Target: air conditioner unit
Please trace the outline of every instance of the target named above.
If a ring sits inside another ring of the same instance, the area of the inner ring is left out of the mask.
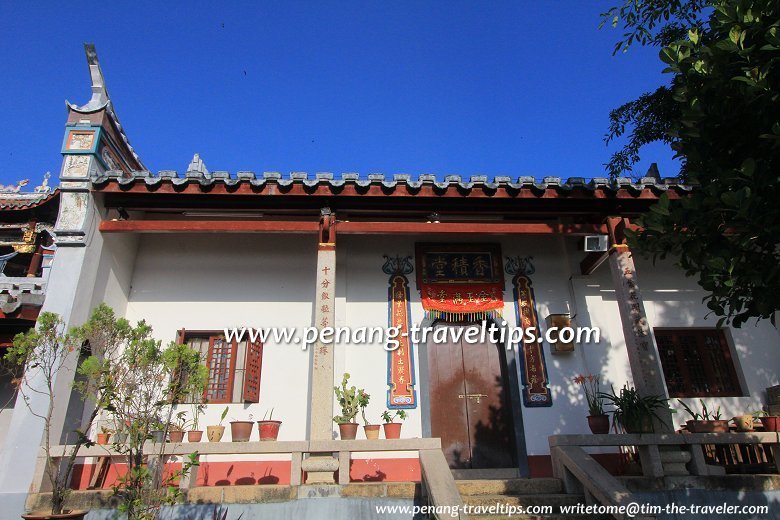
[[[603,252],[607,251],[608,247],[608,237],[605,235],[593,235],[589,236],[585,236],[584,241],[584,252]]]

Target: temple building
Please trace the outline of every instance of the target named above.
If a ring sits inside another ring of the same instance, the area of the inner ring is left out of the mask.
[[[4,277],[0,279],[0,347],[16,332],[33,324],[39,310],[59,313],[69,327],[81,324],[101,301],[132,322],[145,319],[163,344],[175,339],[200,350],[209,375],[202,425],[216,424],[227,405],[227,419],[259,420],[270,411],[282,423],[277,441],[309,442],[290,452],[202,454],[194,486],[199,488],[276,485],[433,482],[439,458],[425,462],[422,452],[438,445],[454,480],[560,478],[551,458],[551,436],[589,434],[587,402],[575,377],[598,374],[604,391],[630,385],[642,393],[669,397],[671,430],[679,429],[687,419],[676,399],[697,405],[700,399],[728,419],[766,406],[766,389],[780,383],[779,331],[768,322],[719,329],[702,300],[706,293],[669,260],[654,262],[631,254],[623,234],[663,193],[673,200],[686,197],[693,188],[653,175],[640,180],[569,177],[511,177],[306,173],[230,172],[207,169],[208,158],[195,154],[185,171],[149,171],[131,145],[110,97],[93,47],[86,46],[93,93],[86,105],[68,104],[59,185],[55,191],[45,186],[28,198],[0,193]],[[17,518],[32,494],[42,489],[37,469],[43,424],[18,400],[0,411],[0,499],[9,518]],[[542,332],[560,326],[599,328],[597,340],[530,340],[506,334],[500,341],[401,337],[392,351],[381,341],[318,340],[302,347],[305,328],[400,328],[460,329],[483,324],[496,330],[536,327]],[[340,410],[333,391],[344,375],[371,396],[366,415],[376,424],[385,410],[406,412],[399,442],[382,449],[365,449],[367,441],[342,450],[334,418]],[[65,372],[58,380],[56,431],[64,444],[84,410],[69,390],[74,374]],[[116,476],[111,468],[96,482],[97,457],[81,457],[73,487],[109,489]],[[286,328],[297,331],[298,339],[227,340],[225,328]],[[611,473],[620,472],[622,450],[610,446],[597,449],[595,458]]]

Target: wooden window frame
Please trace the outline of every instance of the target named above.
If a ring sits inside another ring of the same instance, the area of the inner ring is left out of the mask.
[[[685,389],[681,392],[669,392],[669,396],[673,398],[739,397],[744,397],[743,387],[737,373],[737,367],[724,329],[710,328],[660,327],[653,330],[658,345],[658,336],[667,337],[674,347],[675,366],[682,378]],[[684,362],[682,350],[677,336],[694,336],[696,345],[696,351],[706,378],[709,387],[715,387],[717,378],[709,356],[705,355],[707,347],[705,343],[705,337],[716,335],[727,373],[721,375],[730,382],[731,389],[714,388],[708,392],[695,391],[688,365]],[[658,361],[662,362],[664,355]],[[666,382],[666,373],[664,377]]]
[[[263,351],[263,345],[259,340],[253,345],[247,337],[240,343],[246,343],[246,348],[244,352],[243,377],[240,401],[234,401],[235,382],[238,362],[239,342],[234,339],[229,342],[230,348],[230,356],[227,393],[227,399],[212,399],[208,397],[208,382],[202,396],[208,404],[259,403],[260,386],[262,377]],[[192,338],[208,339],[209,344],[204,362],[209,374],[209,383],[211,380],[211,365],[213,349],[216,340],[220,339],[228,343],[223,331],[207,330],[191,330],[179,329],[178,334],[178,343],[187,344]],[[256,362],[256,367],[254,371],[250,370],[250,360],[253,355]]]

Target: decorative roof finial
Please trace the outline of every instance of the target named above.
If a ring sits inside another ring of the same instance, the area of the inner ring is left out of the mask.
[[[0,185],[0,193],[20,193],[22,187],[26,186],[29,182],[28,178],[17,182],[16,185]]]
[[[99,63],[96,50],[94,44],[85,42],[84,46],[92,82],[92,96],[88,103],[80,107],[66,101],[69,107],[79,112],[93,112],[105,108],[110,102],[110,100],[105,83],[104,77]]]
[[[51,177],[51,173],[47,171],[44,175],[42,183],[33,190],[37,193],[50,193],[52,189],[48,184],[49,178]]]
[[[201,158],[200,159],[199,153],[195,153],[186,171],[188,173],[197,173],[203,176],[208,176],[209,172],[205,164]]]

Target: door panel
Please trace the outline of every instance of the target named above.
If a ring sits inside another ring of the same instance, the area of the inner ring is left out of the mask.
[[[470,468],[470,452],[466,408],[464,399],[457,397],[465,393],[462,350],[460,342],[452,342],[448,335],[448,342],[444,344],[431,344],[429,348],[429,366],[431,429],[432,436],[441,438],[442,448],[451,468]]]
[[[448,331],[447,344],[431,343],[428,348],[430,393],[431,432],[434,437],[441,437],[443,450],[451,468],[456,469],[505,468],[514,466],[513,437],[506,382],[506,370],[503,358],[497,346],[488,342],[469,344],[463,340],[463,335],[455,342]],[[464,325],[448,324],[440,326],[466,329]]]
[[[471,467],[475,469],[508,467],[512,461],[512,434],[507,415],[508,405],[504,373],[504,364],[497,346],[487,341],[479,343],[469,343],[462,341],[462,348],[465,371],[465,384],[467,397],[467,411],[469,427],[469,437],[471,452]]]

